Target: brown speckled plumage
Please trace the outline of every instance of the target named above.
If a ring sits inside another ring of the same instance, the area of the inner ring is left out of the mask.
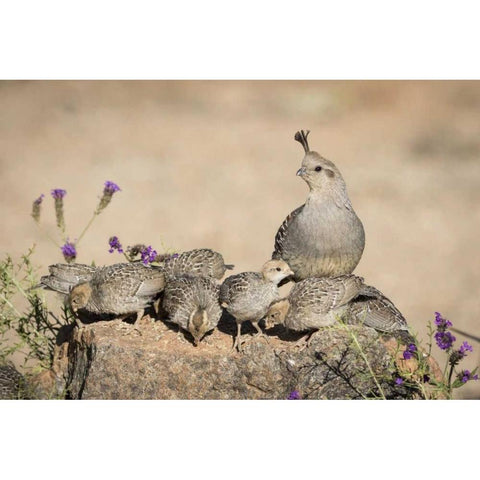
[[[70,292],[71,288],[80,283],[88,281],[91,279],[97,268],[89,265],[72,263],[74,264],[55,264],[48,267],[50,275],[44,276],[41,277],[40,282],[35,288],[43,288],[61,293],[66,295]]]
[[[81,316],[92,317],[100,317],[105,315],[126,316],[137,312],[137,321],[141,316],[146,308],[155,300],[163,290],[165,285],[165,274],[161,268],[144,265],[140,263],[121,263],[113,265],[97,268],[89,281],[79,284],[72,288],[68,300],[72,310]]]
[[[289,329],[296,331],[308,331],[334,324],[340,317],[351,323],[362,323],[383,332],[389,332],[408,329],[406,321],[390,300],[375,288],[364,284],[362,278],[354,275],[346,275],[335,277],[312,277],[295,284],[287,298],[272,304],[267,315],[269,322],[282,323]]]
[[[383,332],[390,332],[402,330],[408,331],[408,326],[406,321],[402,314],[388,298],[384,294],[374,287],[368,285],[364,285],[357,296],[349,304],[348,316],[352,318],[355,322],[362,322],[366,325]]]
[[[175,275],[168,278],[163,297],[162,307],[168,315],[170,321],[176,324],[184,330],[190,332],[194,340],[195,346],[199,343],[206,333],[216,328],[222,314],[222,310],[219,303],[219,287],[213,278],[194,275]]]
[[[365,243],[365,236],[363,226],[352,207],[343,178],[336,166],[330,161],[322,157],[316,152],[309,150],[306,138],[308,132],[297,132],[295,139],[304,145],[305,153],[301,168],[296,172],[308,184],[310,191],[305,204],[290,213],[280,227],[275,238],[275,245],[272,258],[285,260],[294,272],[294,280],[298,281],[311,277],[335,276],[352,273],[361,258]]]
[[[187,274],[213,277],[219,280],[223,277],[226,271],[233,269],[233,265],[224,264],[224,259],[221,254],[210,249],[194,249],[194,250],[181,253],[177,256],[173,255],[165,255],[165,260],[161,262],[161,266],[164,268],[167,275],[172,275]]]
[[[12,400],[21,398],[25,398],[23,392],[25,384],[25,379],[12,365],[8,364],[2,364],[0,367],[0,400]]]

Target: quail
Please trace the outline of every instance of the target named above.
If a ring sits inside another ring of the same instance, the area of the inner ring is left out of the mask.
[[[401,313],[389,299],[384,294],[374,287],[369,285],[364,285],[357,296],[349,303],[348,316],[356,323],[362,322],[366,325],[382,332],[408,331],[408,326],[406,320]]]
[[[15,369],[13,365],[7,363],[0,365],[0,400],[10,400],[22,398],[25,396],[23,391],[25,384],[25,380],[23,376]]]
[[[322,327],[334,324],[338,318],[343,317],[350,323],[362,323],[383,332],[390,332],[403,330],[408,331],[407,322],[391,301],[375,288],[364,284],[362,278],[354,275],[344,275],[335,277],[313,277],[296,283],[286,298],[272,304],[267,314],[267,323],[269,327],[274,323],[281,323],[288,329],[296,331],[315,331]]]
[[[296,132],[294,139],[304,146],[305,153],[301,168],[296,172],[308,185],[310,190],[305,203],[290,213],[284,221],[276,234],[272,259],[282,259],[289,264],[294,273],[294,280],[299,281],[311,277],[326,277],[350,274],[360,261],[365,245],[365,235],[363,225],[353,209],[347,193],[345,181],[337,167],[331,162],[310,149],[307,140],[309,130]]]
[[[90,280],[97,269],[96,267],[83,264],[72,264],[55,264],[48,267],[50,275],[42,276],[39,284],[32,288],[43,288],[59,292],[59,293],[67,295],[74,286],[80,283],[85,282]]]
[[[261,272],[243,272],[226,278],[220,287],[220,304],[236,319],[237,325],[237,332],[233,346],[233,349],[240,349],[239,343],[241,335],[241,326],[243,322],[250,321],[260,335],[263,335],[258,323],[266,314],[271,303],[278,298],[278,285],[283,279],[288,277],[293,274],[288,264],[281,260],[270,260],[263,265]]]
[[[195,249],[191,251],[184,252],[178,255],[165,255],[159,260],[167,275],[190,274],[194,275],[209,276],[219,280],[224,276],[226,270],[232,270],[235,265],[225,264],[221,254],[210,249]]]
[[[182,274],[168,277],[163,296],[162,307],[168,316],[169,321],[174,323],[184,330],[188,331],[192,336],[196,347],[206,334],[216,327],[222,315],[222,309],[219,303],[219,287],[213,278],[196,275]]]
[[[120,263],[113,265],[97,268],[89,281],[78,284],[71,289],[68,298],[68,302],[73,312],[80,317],[95,317],[100,318],[107,315],[113,315],[124,318],[137,312],[137,321],[142,317],[145,308],[152,304],[164,289],[165,285],[165,274],[161,268],[144,265],[140,263]]]

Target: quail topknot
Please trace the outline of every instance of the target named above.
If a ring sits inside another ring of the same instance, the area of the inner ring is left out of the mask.
[[[276,234],[274,251],[271,258],[285,260],[294,272],[294,280],[298,281],[311,277],[337,276],[351,273],[360,261],[365,245],[365,235],[363,226],[353,209],[347,193],[345,181],[337,167],[330,161],[324,158],[314,151],[310,151],[307,140],[309,130],[296,132],[295,139],[303,145],[305,152],[301,168],[296,172],[308,185],[310,190],[306,202],[288,215]]]
[[[168,277],[167,283],[164,291],[162,305],[163,310],[168,314],[169,320],[188,332],[192,335],[196,347],[205,335],[216,327],[222,315],[222,310],[219,303],[219,285],[210,277],[184,274],[182,275],[175,275]]]
[[[266,314],[271,303],[278,298],[278,285],[283,279],[288,277],[293,274],[288,264],[281,260],[270,260],[264,264],[260,273],[256,272],[243,272],[226,278],[220,287],[220,304],[236,319],[237,325],[237,332],[233,346],[233,349],[240,349],[239,343],[241,335],[241,326],[243,322],[250,321],[260,335],[264,335],[258,324],[258,323]]]
[[[68,297],[69,304],[74,313],[83,318],[110,316],[115,316],[124,318],[135,313],[137,314],[137,321],[142,317],[144,310],[156,300],[165,287],[165,274],[160,267],[146,266],[140,263],[121,263],[97,268],[89,281],[78,284],[73,287]]]

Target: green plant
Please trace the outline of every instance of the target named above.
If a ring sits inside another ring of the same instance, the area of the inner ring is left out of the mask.
[[[414,343],[408,344],[402,354],[404,362],[399,362],[395,382],[400,385],[405,385],[411,388],[417,389],[423,398],[428,399],[444,398],[452,399],[454,390],[460,388],[469,382],[478,380],[477,367],[472,371],[456,369],[462,359],[466,357],[469,352],[473,352],[473,347],[465,340],[459,348],[454,347],[456,337],[448,330],[453,324],[444,318],[439,312],[435,312],[435,329],[430,321],[428,325],[428,342],[426,348],[422,348],[421,342],[414,335]],[[432,355],[433,339],[439,349],[444,351],[447,355],[444,367],[441,373],[433,371]]]
[[[39,295],[39,290],[34,288],[38,282],[37,269],[33,266],[31,258],[34,252],[34,246],[27,253],[21,256],[20,260],[15,262],[10,255],[6,255],[4,259],[0,261],[0,359],[5,360],[14,352],[18,351],[22,353],[26,364],[30,359],[43,368],[50,368],[54,353],[55,339],[61,328],[72,320],[70,312],[64,306],[60,316],[54,314],[48,307],[44,297]],[[17,307],[22,297],[25,301],[26,307],[21,309]],[[13,343],[7,341],[7,337],[11,336],[12,332],[17,335]]]

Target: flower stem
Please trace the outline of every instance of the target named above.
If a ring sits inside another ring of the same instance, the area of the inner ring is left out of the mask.
[[[49,240],[53,243],[59,248],[61,248],[61,246],[51,237],[49,233],[42,229],[39,223],[35,222],[35,223],[42,233],[46,235]]]
[[[78,238],[76,242],[76,245],[77,247],[81,239],[84,235],[95,219],[97,217],[98,213],[95,211],[92,217]]]

